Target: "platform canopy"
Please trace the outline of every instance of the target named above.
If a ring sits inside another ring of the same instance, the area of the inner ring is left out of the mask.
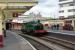
[[[0,0],[0,2],[36,2],[36,0]]]
[[[24,23],[32,21],[42,20],[46,20],[46,18],[42,17],[29,17],[27,16],[23,17],[21,16],[20,18],[20,16],[12,20],[12,22],[17,23]]]
[[[31,18],[32,19],[25,17],[19,17],[14,19],[13,18],[12,22],[17,23],[24,23],[34,20]]]
[[[9,9],[12,8],[10,9],[19,8],[25,8],[28,7],[26,8],[31,8],[31,7],[36,5],[38,3],[37,0],[0,0],[0,7],[5,7],[5,9]]]

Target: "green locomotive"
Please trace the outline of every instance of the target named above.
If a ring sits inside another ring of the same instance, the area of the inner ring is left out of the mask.
[[[46,32],[48,31],[44,30],[43,24],[40,23],[40,20],[36,21],[33,21],[25,23],[22,25],[22,30],[20,30],[24,33],[31,35],[44,35],[48,33]]]

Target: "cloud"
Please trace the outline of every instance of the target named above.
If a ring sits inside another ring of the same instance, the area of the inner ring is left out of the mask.
[[[49,0],[38,0],[39,3],[44,3],[48,1]]]
[[[59,10],[58,4],[58,0],[38,0],[39,4],[38,2],[38,5],[35,6],[25,13],[26,14],[32,13],[30,12],[36,13],[40,12],[41,13],[43,17],[56,17],[57,19],[58,15],[58,8]]]
[[[37,5],[44,6],[48,6],[48,4],[50,8],[52,5],[52,7],[57,5],[58,3],[57,4],[58,0],[40,0],[39,4]]]

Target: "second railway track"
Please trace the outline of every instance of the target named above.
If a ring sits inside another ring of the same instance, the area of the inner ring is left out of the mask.
[[[40,39],[46,40],[46,41],[54,43],[60,45],[64,47],[69,48],[69,50],[75,50],[75,43],[65,40],[64,40],[57,38],[49,36],[44,36],[46,37],[40,37]]]

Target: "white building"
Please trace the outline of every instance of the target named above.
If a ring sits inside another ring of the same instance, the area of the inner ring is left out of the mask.
[[[59,17],[74,17],[75,15],[75,0],[59,0],[59,6],[60,8],[59,13]]]

